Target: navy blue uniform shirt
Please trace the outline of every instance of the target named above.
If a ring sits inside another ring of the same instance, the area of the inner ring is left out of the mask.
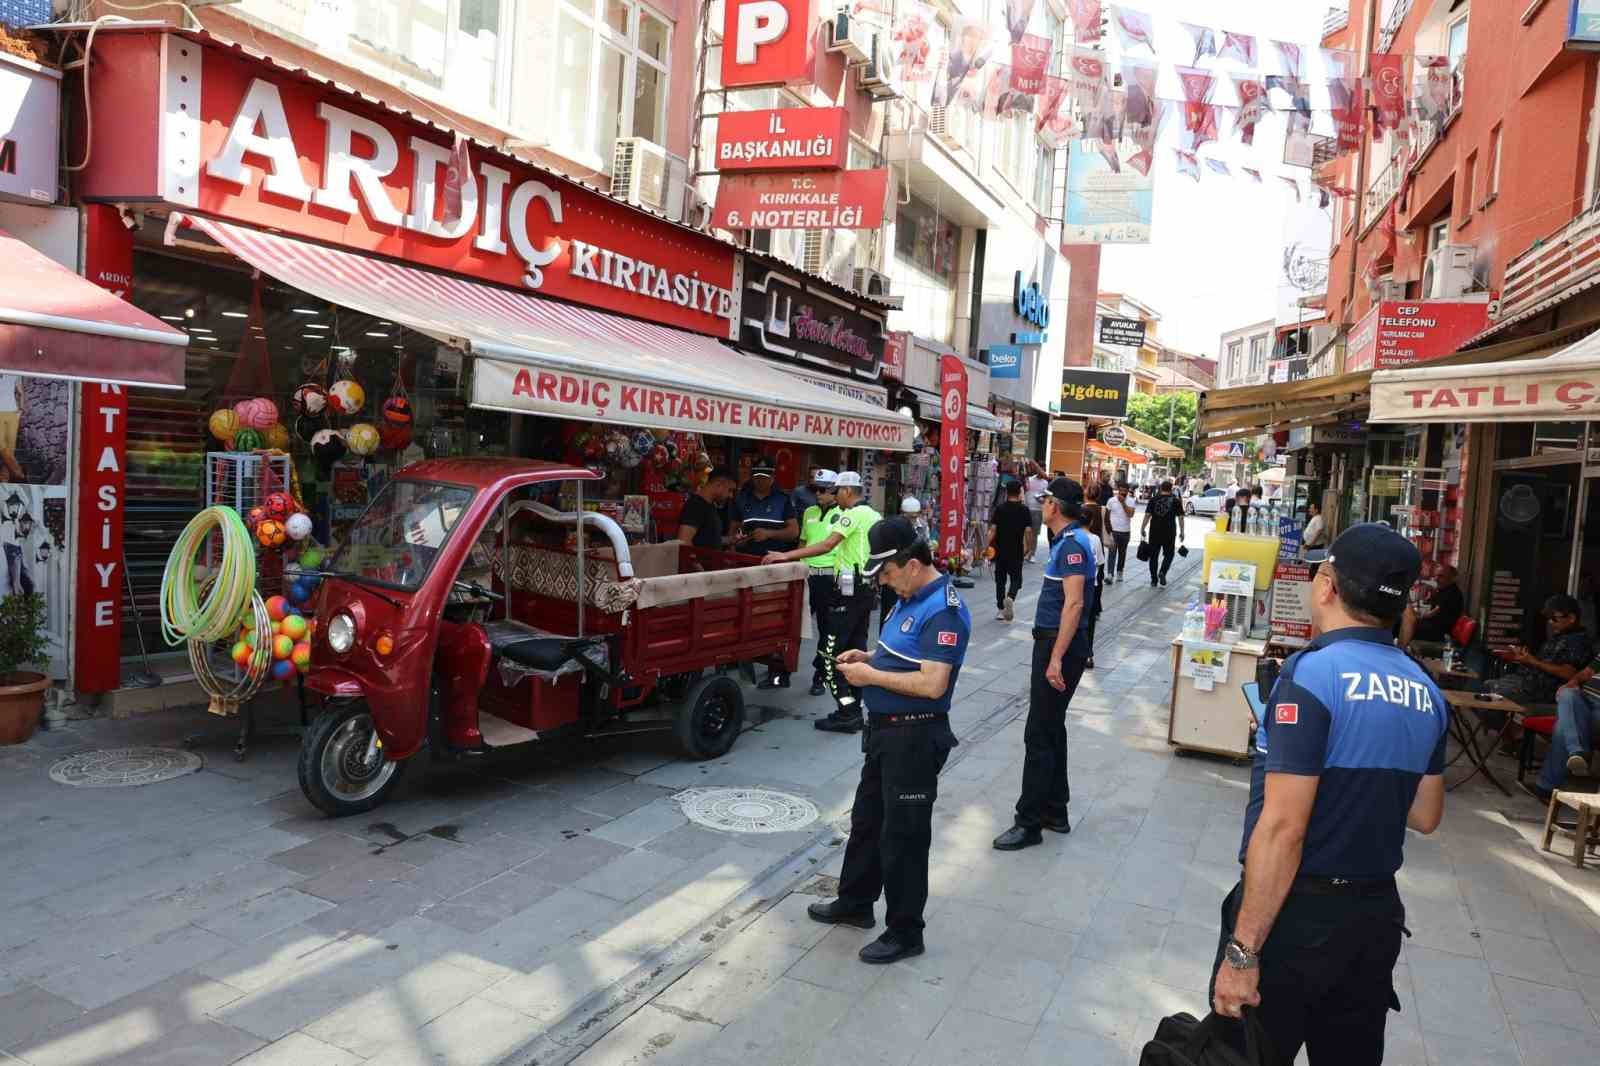
[[[1095,556],[1089,533],[1080,525],[1067,527],[1053,542],[1043,575],[1043,583],[1038,601],[1034,626],[1041,629],[1060,629],[1065,600],[1064,579],[1070,576],[1084,577],[1084,604],[1078,622],[1078,631],[1083,634],[1085,643],[1093,608],[1094,594]]]
[[[1392,643],[1387,629],[1356,627],[1324,633],[1287,660],[1267,702],[1264,720],[1260,722],[1240,856],[1243,862],[1263,804],[1266,773],[1284,773],[1320,777],[1302,854],[1300,873],[1362,880],[1393,875],[1401,866],[1406,820],[1422,776],[1441,774],[1450,712],[1443,694],[1423,670]]]
[[[748,484],[737,493],[732,506],[736,538],[747,535],[750,531],[743,528],[743,523],[750,519],[761,519],[779,523],[798,518],[794,505],[788,494],[774,486],[765,499],[758,499]],[[796,542],[792,540],[779,540],[774,538],[758,543],[761,551],[786,551],[796,547]],[[778,526],[767,526],[774,531]]]
[[[935,700],[899,694],[875,685],[861,689],[868,714],[948,713],[971,634],[971,615],[947,576],[939,576],[908,600],[898,601],[881,629],[879,641],[870,662],[874,668],[893,673],[918,671],[925,660],[951,665],[950,680],[942,696]]]

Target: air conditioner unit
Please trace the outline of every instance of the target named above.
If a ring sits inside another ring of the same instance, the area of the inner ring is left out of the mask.
[[[1422,293],[1424,299],[1449,299],[1459,297],[1473,290],[1474,286],[1473,266],[1476,250],[1470,245],[1446,244],[1439,247],[1429,256],[1423,272]]]
[[[868,62],[857,68],[858,87],[867,92],[876,100],[894,99],[900,95],[897,87],[894,83],[894,72],[892,68],[893,53],[889,45],[884,44],[881,36],[874,34],[871,39],[871,45]]]
[[[1404,282],[1398,281],[1391,275],[1383,275],[1377,279],[1374,289],[1374,299],[1378,301],[1400,301],[1406,299]]]
[[[611,196],[635,206],[643,206],[659,211],[666,207],[668,188],[668,153],[662,146],[643,138],[632,137],[617,139],[613,156]]]
[[[847,62],[852,64],[866,62],[870,59],[873,39],[865,25],[851,18],[849,12],[839,11],[828,23],[826,51],[844,55]]]
[[[873,269],[857,267],[853,272],[852,290],[878,300],[890,295],[891,282],[889,277]]]
[[[938,140],[951,145],[959,145],[960,140],[951,122],[949,109],[944,105],[934,104],[929,108],[927,123],[927,132]]]
[[[714,207],[691,186],[684,185],[681,211],[679,220],[685,225],[703,232],[710,232]]]
[[[686,194],[689,190],[688,169],[688,161],[684,157],[668,152],[666,156],[666,174],[663,210],[673,221],[686,222],[685,210],[687,206]]]
[[[800,268],[810,274],[823,275],[827,270],[830,250],[829,245],[830,230],[810,229],[803,231],[799,261]]]

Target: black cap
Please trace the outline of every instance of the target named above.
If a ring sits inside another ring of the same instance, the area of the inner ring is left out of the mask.
[[[1336,538],[1329,550],[1326,562],[1333,566],[1339,575],[1359,588],[1370,598],[1396,609],[1402,606],[1420,571],[1422,559],[1417,547],[1387,526],[1377,523],[1361,523],[1348,528]]]
[[[869,560],[862,570],[863,577],[875,577],[885,564],[916,545],[920,539],[912,524],[901,518],[887,518],[877,522],[870,527],[868,535],[869,545]]]
[[[751,467],[752,476],[763,476],[772,477],[775,471],[775,462],[770,456],[761,456],[754,461]]]
[[[1083,487],[1075,480],[1067,477],[1057,477],[1050,482],[1046,491],[1035,495],[1035,499],[1041,501],[1047,497],[1055,497],[1070,516],[1075,516],[1081,509],[1084,499]]]

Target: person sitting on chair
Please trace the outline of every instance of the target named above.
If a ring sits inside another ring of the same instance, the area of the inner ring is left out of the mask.
[[[1600,714],[1600,682],[1594,679],[1600,671],[1600,655],[1560,686],[1557,692],[1557,720],[1550,736],[1550,747],[1535,785],[1520,782],[1522,788],[1542,803],[1548,803],[1552,792],[1564,786],[1569,777],[1591,777],[1590,753],[1593,749],[1596,721]]]

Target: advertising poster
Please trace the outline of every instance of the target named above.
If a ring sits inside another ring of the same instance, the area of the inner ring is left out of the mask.
[[[985,21],[963,17],[956,19],[952,27],[950,44],[946,50],[945,67],[942,80],[935,88],[934,103],[948,107],[963,106],[975,112],[981,109],[983,89],[979,74],[989,60],[993,44],[990,26]]]
[[[1196,688],[1202,691],[1210,691],[1218,684],[1226,682],[1231,651],[1227,646],[1187,640],[1182,646],[1183,652],[1179,667],[1179,676],[1192,679]]]
[[[1276,638],[1300,641],[1309,640],[1312,634],[1312,623],[1310,609],[1310,569],[1308,565],[1281,560],[1275,567],[1270,620],[1271,633]]]
[[[1209,593],[1218,595],[1253,596],[1256,582],[1256,564],[1219,560],[1212,564],[1207,589]]]
[[[1384,301],[1377,305],[1352,331],[1344,370],[1393,369],[1423,363],[1452,354],[1463,344],[1488,327],[1487,303],[1482,301]]]
[[[896,59],[894,66],[907,97],[925,111],[931,106],[940,72],[940,61],[946,50],[946,33],[932,8],[919,2],[901,6],[902,14],[894,29],[893,37]]]
[[[1067,172],[1066,215],[1062,240],[1066,245],[1123,243],[1148,244],[1152,235],[1153,177],[1121,163],[1114,152],[1109,160],[1093,142],[1078,141],[1071,145]]]
[[[959,558],[962,552],[966,490],[965,485],[965,447],[967,420],[966,408],[968,392],[967,372],[960,358],[952,354],[941,357],[940,384],[941,404],[940,447],[940,557],[947,559]]]

